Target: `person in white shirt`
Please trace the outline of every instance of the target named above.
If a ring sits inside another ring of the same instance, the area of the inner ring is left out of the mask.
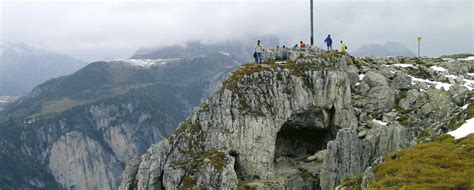
[[[264,50],[260,42],[260,40],[258,40],[255,48],[255,53],[254,55],[256,63],[262,63],[262,54]]]

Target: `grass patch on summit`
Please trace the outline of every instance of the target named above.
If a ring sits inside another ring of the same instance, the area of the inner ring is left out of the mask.
[[[474,153],[474,134],[460,140],[454,140],[454,138],[446,134],[436,138],[431,142],[418,145],[400,152],[395,156],[387,157],[385,162],[374,170],[375,175],[373,180],[369,184],[369,189],[474,189]]]
[[[463,53],[461,54],[444,55],[440,57],[442,58],[451,58],[455,59],[466,58],[472,56],[474,56],[474,54],[468,53]]]

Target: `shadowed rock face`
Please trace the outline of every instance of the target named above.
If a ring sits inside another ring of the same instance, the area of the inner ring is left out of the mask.
[[[297,158],[305,158],[315,153],[320,150],[324,149],[326,144],[328,140],[328,134],[331,133],[327,130],[317,130],[308,128],[296,129],[288,128],[290,129],[282,129],[278,132],[276,141],[275,146],[275,159],[283,156]]]
[[[333,119],[328,112],[324,110],[314,109],[310,109],[310,110],[302,113],[296,114],[289,119],[281,128],[277,135],[275,145],[275,154],[274,159],[276,160],[281,157],[289,157],[297,159],[303,159],[325,148],[328,141],[332,139],[331,123],[329,119]]]

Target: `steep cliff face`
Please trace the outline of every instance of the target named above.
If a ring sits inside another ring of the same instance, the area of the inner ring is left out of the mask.
[[[209,99],[200,105],[186,121],[171,135],[157,144],[150,147],[144,155],[129,161],[123,175],[120,189],[181,189],[206,187],[212,189],[234,189],[241,187],[264,189],[331,189],[342,183],[345,178],[349,178],[364,171],[371,166],[375,166],[381,162],[386,154],[411,146],[417,138],[424,139],[450,129],[443,125],[460,107],[453,104],[455,88],[445,91],[434,88],[437,83],[415,82],[417,76],[423,75],[426,69],[416,70],[397,66],[400,62],[399,58],[388,58],[375,61],[371,58],[355,58],[334,52],[326,52],[315,49],[289,50],[290,60],[283,62],[270,61],[263,65],[247,64],[239,69],[223,83],[223,87]],[[468,87],[456,83],[452,86],[463,90],[457,90],[460,104],[466,102]],[[269,52],[264,57],[271,61],[278,52]],[[409,59],[405,60],[416,65],[417,59]],[[415,98],[408,94],[410,90],[418,95]],[[439,105],[428,100],[436,101]]]
[[[65,134],[52,145],[50,154],[48,167],[54,175],[57,182],[63,185],[68,185],[67,189],[73,189],[77,187],[92,188],[101,189],[116,188],[117,180],[116,178],[117,174],[121,172],[122,166],[119,160],[109,153],[96,141],[79,132],[74,131]]]
[[[91,189],[117,189],[120,181],[120,175],[124,168],[124,162],[144,152],[151,144],[156,143],[178,125],[178,121],[184,119],[188,105],[197,103],[185,102],[175,96],[183,91],[165,85],[152,85],[142,89],[138,89],[126,94],[71,109],[57,114],[31,120],[13,120],[13,123],[2,123],[0,127],[4,130],[18,130],[18,135],[7,132],[1,135],[16,135],[22,137],[10,140],[4,143],[13,143],[17,146],[1,152],[10,157],[15,155],[8,154],[12,151],[19,150],[24,152],[22,156],[31,158],[51,172],[55,180],[62,186],[68,188]],[[21,163],[15,163],[18,168]]]

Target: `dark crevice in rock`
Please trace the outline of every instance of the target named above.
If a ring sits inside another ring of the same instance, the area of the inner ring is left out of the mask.
[[[336,127],[334,115],[336,114],[336,111],[333,105],[329,111],[329,127],[331,139],[330,140],[334,139],[336,137],[338,130]]]
[[[162,170],[160,176],[159,175],[159,180],[160,184],[159,187],[161,190],[165,190],[163,178],[164,174],[164,170]]]
[[[234,169],[239,180],[244,180],[246,175],[244,170],[241,165],[240,160],[239,153],[237,151],[233,150],[232,149],[229,153],[230,156],[234,157],[235,161],[234,162]]]

